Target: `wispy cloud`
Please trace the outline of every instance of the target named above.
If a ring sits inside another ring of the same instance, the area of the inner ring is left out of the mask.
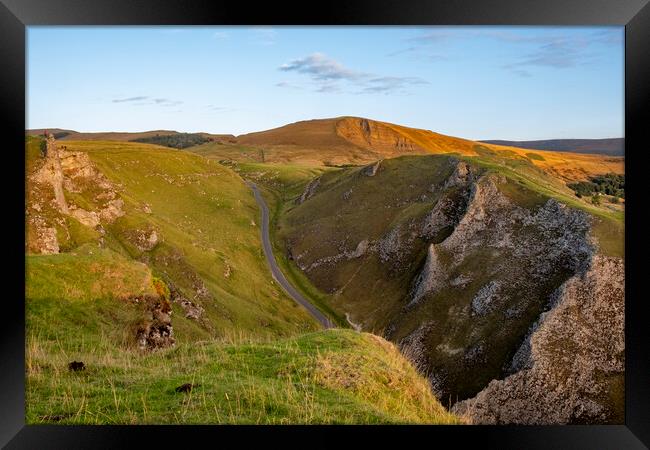
[[[434,49],[438,52],[445,49],[449,50],[449,45],[455,42],[480,38],[497,41],[505,45],[510,45],[522,52],[512,57],[513,61],[500,66],[518,76],[529,77],[533,74],[523,68],[544,67],[562,69],[578,66],[598,57],[599,53],[598,46],[607,45],[622,45],[622,33],[615,29],[598,31],[593,33],[577,35],[560,31],[552,34],[547,33],[539,34],[523,33],[516,30],[465,29],[456,30],[444,29],[430,30],[413,37],[406,39],[408,46],[401,50],[394,51],[388,55],[395,56],[406,54],[413,54],[420,59],[443,60],[448,58],[443,55],[429,53]]]
[[[588,49],[589,43],[583,40],[562,38],[556,38],[547,41],[537,47],[534,51],[524,54],[514,62],[503,66],[503,68],[513,70],[515,74],[521,75],[521,68],[534,66],[561,69],[570,68],[585,63],[597,55]],[[530,73],[524,70],[524,73]]]
[[[309,75],[315,80],[321,81],[338,80],[344,79],[347,80],[356,80],[366,75],[362,73],[351,70],[345,67],[340,63],[332,59],[321,53],[315,53],[304,58],[294,60],[288,63],[282,65],[279,69],[283,71],[293,71]]]
[[[286,72],[295,72],[309,76],[315,86],[315,92],[328,93],[336,92],[367,93],[405,93],[405,89],[409,86],[428,84],[428,82],[418,77],[381,76],[374,74],[348,68],[339,62],[321,53],[315,53],[306,57],[294,60],[280,66],[279,70]],[[295,84],[284,81],[275,85],[279,87],[298,88]],[[346,91],[343,85],[348,88]]]
[[[166,107],[170,107],[177,106],[184,103],[181,101],[168,99],[166,98],[154,98],[147,96],[133,96],[135,97],[121,98],[112,100],[113,103],[127,103],[138,106],[147,105],[156,105]]]
[[[260,45],[267,46],[273,45],[276,43],[278,34],[276,30],[272,28],[268,27],[256,27],[251,29],[253,36],[253,42]]]
[[[224,31],[217,31],[212,34],[212,38],[214,39],[221,40],[225,40],[230,38],[230,34]]]
[[[148,97],[146,96],[134,96],[136,97],[123,98],[119,99],[115,99],[112,101],[113,103],[132,102],[140,101],[148,99]]]
[[[208,111],[215,112],[219,112],[219,113],[235,111],[237,109],[230,107],[218,105],[210,104],[205,106],[205,107]]]
[[[286,81],[283,81],[276,83],[275,86],[278,87],[293,89],[304,89],[303,87],[297,84],[288,82]]]
[[[386,76],[382,77],[379,77],[368,80],[367,85],[362,90],[362,92],[369,93],[385,93],[398,92],[405,93],[408,86],[422,85],[429,84],[427,81],[417,77],[403,77]]]

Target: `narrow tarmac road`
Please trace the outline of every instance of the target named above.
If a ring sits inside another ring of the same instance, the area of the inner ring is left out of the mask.
[[[261,234],[264,252],[273,277],[282,287],[288,295],[301,305],[308,310],[311,315],[326,329],[334,328],[334,324],[319,310],[313,305],[293,287],[285,277],[276,262],[272,249],[269,232],[269,210],[263,198],[256,185],[251,182],[247,182],[248,186],[253,190],[254,196],[262,212]]]

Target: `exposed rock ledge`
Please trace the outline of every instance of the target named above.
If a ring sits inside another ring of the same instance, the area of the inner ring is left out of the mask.
[[[56,225],[62,229],[66,228],[62,215],[72,217],[89,228],[101,229],[101,223],[110,223],[124,215],[123,207],[124,203],[117,193],[117,188],[94,166],[87,153],[68,151],[64,146],[60,149],[51,133],[47,139],[45,157],[42,165],[37,171],[29,176],[28,188],[30,192],[27,225],[34,230],[31,238],[28,237],[28,248],[36,253],[49,254],[59,252]],[[84,209],[66,197],[65,192],[85,195],[87,200],[92,204],[94,210]],[[51,204],[58,216],[55,226],[51,219],[47,220],[44,211],[48,204],[49,191],[55,194]]]
[[[369,166],[364,167],[361,172],[363,175],[371,177],[375,176],[380,167],[382,160],[378,160],[376,163],[368,165]]]
[[[475,397],[458,403],[452,408],[453,412],[464,415],[476,424],[557,424],[580,423],[614,423],[623,421],[624,345],[624,264],[622,259],[595,255],[587,272],[571,278],[557,290],[554,308],[541,316],[528,339],[517,354],[515,364],[523,369],[501,380],[494,380]]]
[[[295,204],[301,204],[305,201],[310,198],[314,195],[316,190],[320,184],[320,177],[318,177],[308,183],[304,191],[300,197],[295,200]]]

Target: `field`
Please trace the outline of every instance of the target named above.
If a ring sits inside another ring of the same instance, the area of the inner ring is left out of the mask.
[[[29,213],[56,225],[64,252],[56,254],[26,254],[27,391],[27,422],[76,424],[191,423],[456,423],[459,419],[446,412],[431,393],[426,382],[392,345],[377,337],[348,330],[315,331],[318,324],[274,283],[266,267],[259,239],[259,211],[241,176],[230,168],[191,153],[148,144],[108,141],[65,141],[66,152],[86,152],[95,167],[111,182],[124,203],[122,216],[96,230],[63,215],[50,205],[51,198],[44,187],[28,182]],[[149,351],[138,346],[138,332],[158,314],[147,301],[170,302],[175,346]],[[83,188],[64,191],[68,204],[100,212],[102,192],[92,183],[102,180],[82,177],[89,167],[68,167],[63,173]],[[43,166],[40,138],[28,138],[26,152],[28,175]],[[203,309],[199,318],[189,316],[181,300]],[[75,372],[67,369],[71,361],[83,361],[86,370]],[[175,392],[175,388],[188,382],[198,385],[189,393]],[[288,168],[283,173],[290,178],[301,172]],[[156,232],[155,245],[141,237],[149,238]],[[34,210],[35,203],[50,206]],[[308,170],[297,179],[316,173]]]
[[[91,424],[219,424],[412,423],[447,424],[459,423],[459,419],[445,411],[432,395],[426,382],[392,345],[380,338],[347,330],[332,330],[305,334],[295,338],[252,343],[243,342],[227,343],[198,342],[144,355],[122,351],[106,338],[85,341],[29,339],[27,351],[27,423]],[[85,362],[86,370],[78,372],[68,372],[66,364],[75,357]],[[191,392],[179,393],[174,389],[187,383],[195,385]]]

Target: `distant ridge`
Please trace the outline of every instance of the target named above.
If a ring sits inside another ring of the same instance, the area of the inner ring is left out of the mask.
[[[558,151],[578,153],[602,154],[612,156],[624,156],[624,138],[609,138],[607,139],[558,139],[546,140],[524,141],[492,140],[487,140],[479,141],[484,143],[547,151]]]
[[[209,154],[221,160],[226,159],[237,161],[244,160],[271,163],[288,163],[319,166],[364,165],[379,160],[407,155],[452,154],[470,157],[505,158],[525,161],[567,182],[583,181],[594,175],[625,172],[623,158],[612,153],[596,154],[598,147],[591,142],[581,152],[577,144],[569,146],[573,151],[539,150],[521,147],[521,143],[511,146],[480,142],[442,134],[430,130],[420,129],[354,116],[341,117],[300,121],[272,129],[235,136],[203,133],[181,133],[165,130],[149,131],[138,133],[108,132],[98,133],[80,133],[68,130],[56,130],[61,141],[84,141],[95,140],[118,141],[136,141],[187,149],[204,155]],[[29,134],[39,133],[43,130],[28,130]]]
[[[26,130],[26,135],[41,135],[46,131],[53,134],[57,140],[67,140],[88,141],[99,140],[122,141],[134,141],[162,136],[187,135],[189,134],[198,135],[218,141],[226,141],[233,140],[234,136],[230,134],[214,134],[202,132],[196,133],[182,133],[171,130],[155,130],[139,132],[80,132],[72,130],[55,128],[50,128],[32,129]]]

